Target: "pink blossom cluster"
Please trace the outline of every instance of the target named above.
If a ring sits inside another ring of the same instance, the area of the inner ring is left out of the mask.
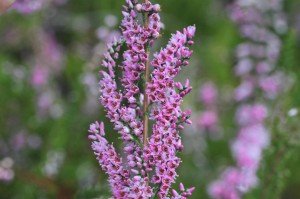
[[[37,33],[37,42],[33,44],[35,48],[36,56],[34,61],[35,65],[34,69],[32,73],[32,84],[36,87],[40,87],[45,85],[48,83],[49,77],[51,73],[56,73],[61,70],[62,65],[63,63],[63,59],[62,50],[52,34],[50,33],[46,33],[46,32],[42,30]]]
[[[51,33],[47,33],[42,30],[37,33],[36,37],[37,37],[36,41],[33,45],[35,51],[35,55],[32,61],[34,65],[31,76],[31,82],[35,89],[37,94],[37,111],[40,116],[44,117],[49,115],[53,117],[58,117],[62,114],[62,110],[60,106],[57,101],[58,101],[57,93],[52,88],[50,83],[51,79],[61,71],[63,67],[64,62],[64,58],[62,49],[54,37]]]
[[[232,144],[232,150],[233,156],[236,161],[237,167],[232,167],[228,169],[222,174],[221,179],[217,181],[210,185],[209,194],[214,198],[227,198],[231,199],[240,198],[242,193],[248,192],[249,190],[257,185],[257,180],[256,173],[259,167],[262,156],[263,149],[267,147],[269,143],[269,135],[267,130],[264,124],[267,117],[267,109],[265,105],[261,104],[256,104],[252,105],[248,104],[244,104],[239,107],[237,111],[236,120],[239,127],[238,135]]]
[[[205,82],[201,88],[200,91],[199,99],[202,104],[203,104],[204,108],[204,110],[200,115],[198,119],[198,124],[201,130],[205,132],[216,132],[218,128],[218,122],[219,118],[218,117],[217,106],[217,102],[218,92],[215,86],[212,82]]]
[[[230,10],[232,19],[238,24],[241,36],[246,40],[240,44],[239,44],[236,50],[236,55],[238,62],[235,68],[235,74],[240,77],[241,77],[242,81],[238,88],[236,89],[235,96],[236,101],[243,101],[247,100],[257,92],[261,92],[264,93],[265,97],[274,98],[278,95],[283,88],[282,83],[284,75],[274,69],[277,63],[281,47],[281,40],[278,35],[285,29],[285,24],[283,15],[280,10],[281,8],[280,0],[270,1],[274,3],[267,4],[263,7],[259,7],[261,2],[270,2],[268,1],[253,1],[253,4],[244,6],[243,2],[247,0],[243,0],[233,4]],[[271,5],[279,5],[276,7]]]
[[[183,97],[190,92],[192,88],[187,79],[184,86],[179,82],[175,82],[174,79],[183,66],[184,67],[188,65],[188,59],[191,57],[192,53],[186,45],[194,44],[191,39],[195,32],[195,26],[190,26],[181,33],[179,32],[173,35],[166,48],[154,55],[155,59],[151,62],[154,67],[154,71],[152,73],[152,78],[147,87],[147,93],[149,96],[152,108],[150,112],[150,119],[154,121],[152,137],[150,137],[149,146],[144,149],[143,153],[148,167],[151,168],[155,165],[155,174],[152,179],[152,183],[160,185],[158,196],[161,198],[167,198],[168,192],[172,184],[178,175],[175,170],[181,161],[177,156],[178,152],[183,150],[183,147],[181,143],[181,138],[178,131],[184,129],[183,125],[184,123],[191,124],[189,119],[191,112],[190,110],[183,112],[180,107]]]
[[[108,51],[104,54],[105,58],[102,62],[102,66],[107,70],[100,71],[102,78],[100,82],[100,100],[107,113],[107,116],[113,124],[114,128],[120,135],[125,144],[122,151],[126,157],[125,162],[120,156],[115,149],[104,137],[104,124],[96,122],[90,126],[90,133],[89,137],[92,141],[92,147],[102,168],[109,176],[109,180],[114,198],[148,198],[156,196],[163,198],[183,199],[191,195],[194,188],[186,189],[181,183],[179,191],[171,190],[171,184],[175,182],[178,175],[175,170],[179,165],[181,161],[177,155],[183,148],[179,133],[185,123],[192,124],[189,119],[191,112],[181,110],[180,105],[184,96],[188,94],[192,88],[187,79],[184,85],[174,80],[175,76],[179,73],[182,67],[186,67],[189,63],[188,61],[192,54],[188,47],[193,44],[192,38],[195,33],[195,27],[191,26],[172,35],[167,47],[154,54],[154,59],[150,62],[149,49],[160,34],[160,17],[158,13],[161,9],[158,4],[153,5],[148,1],[139,5],[138,0],[125,0],[126,4],[122,13],[124,17],[121,25],[122,35],[120,39],[115,39],[108,47]],[[143,120],[146,116],[153,121],[150,137],[144,143],[144,124]],[[149,62],[154,68],[147,82],[146,72]],[[122,85],[118,85],[116,71],[117,65],[122,71],[120,81]],[[126,46],[123,56],[119,56],[122,46]],[[138,14],[142,15],[144,26],[138,20]],[[121,65],[117,64],[119,58],[123,58]],[[148,98],[148,103],[148,107],[144,101]],[[142,111],[147,106],[147,112]]]
[[[240,103],[236,113],[236,122],[239,129],[238,134],[231,146],[233,156],[236,162],[236,167],[232,167],[223,172],[221,178],[210,185],[208,190],[211,197],[215,199],[237,199],[241,198],[243,194],[248,192],[257,185],[258,181],[256,174],[262,158],[263,150],[267,147],[270,140],[268,130],[265,124],[268,114],[267,101],[275,98],[282,90],[284,75],[276,70],[276,67],[281,47],[281,41],[278,35],[282,29],[277,27],[278,21],[283,20],[281,10],[280,0],[273,1],[269,5],[269,1],[252,1],[240,0],[235,2],[230,9],[232,18],[239,26],[240,32],[245,41],[237,47],[236,55],[238,60],[235,70],[236,75],[241,78],[241,84],[235,89],[235,100]]]
[[[68,1],[66,0],[11,0],[13,3],[11,7],[12,10],[16,10],[18,12],[22,14],[30,14],[38,11],[52,4],[57,5],[62,5],[66,3]]]
[[[9,140],[7,147],[9,147],[8,151],[13,151],[19,153],[20,151],[24,151],[27,147],[28,148],[36,150],[40,148],[42,144],[42,138],[36,134],[30,134],[26,132],[22,131],[17,132],[19,133],[12,134]]]
[[[16,0],[12,6],[12,9],[14,9],[19,12],[24,14],[28,14],[39,10],[43,7],[43,5],[45,2],[45,0]]]

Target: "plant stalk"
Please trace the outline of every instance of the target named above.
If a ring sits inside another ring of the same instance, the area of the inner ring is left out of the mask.
[[[148,116],[147,114],[149,105],[148,100],[148,96],[146,92],[147,86],[148,81],[149,83],[149,58],[145,63],[145,70],[144,74],[145,80],[144,94],[143,111],[143,145],[146,146],[148,145],[148,124],[149,126]],[[149,22],[149,18],[148,13],[145,13],[145,28],[148,28]],[[146,45],[146,53],[148,57],[149,55],[149,49]],[[145,3],[148,3],[148,0],[144,0]]]
[[[146,46],[146,53],[148,57],[147,61],[145,63],[145,70],[144,74],[145,80],[144,92],[143,111],[143,145],[144,147],[148,146],[148,128],[149,122],[148,113],[147,115],[149,105],[147,91],[146,93],[147,88],[147,84],[149,81],[149,48],[147,43]],[[148,29],[149,23],[149,18],[148,13],[145,13],[144,20],[144,24],[146,29]],[[146,181],[146,186],[149,186],[149,181],[150,180]],[[144,3],[148,3],[148,0],[144,0]],[[145,175],[148,176],[148,174]]]

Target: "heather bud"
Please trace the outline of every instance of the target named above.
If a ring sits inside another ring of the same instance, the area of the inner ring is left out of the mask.
[[[174,196],[179,196],[178,192],[177,191],[173,189],[172,192],[173,196],[176,197]]]
[[[179,185],[180,191],[183,191],[181,192],[185,191],[185,189],[183,183],[180,183]]]
[[[142,5],[141,4],[137,4],[135,7],[138,12],[141,12],[142,8]]]
[[[190,40],[194,35],[196,30],[196,27],[194,26],[190,26],[186,29],[185,33]]]
[[[187,88],[189,85],[189,79],[186,79],[185,82],[184,86]]]
[[[180,90],[184,89],[183,88],[182,84],[179,82],[175,82],[175,86]]]
[[[159,4],[155,4],[154,6],[153,4],[153,10],[154,12],[158,12],[161,11],[161,8]]]

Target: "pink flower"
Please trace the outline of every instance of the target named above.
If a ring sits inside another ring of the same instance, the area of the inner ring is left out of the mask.
[[[213,111],[207,111],[203,113],[202,113],[200,117],[198,122],[199,122],[200,127],[207,129],[214,129],[216,126],[218,122],[218,118],[217,114]]]
[[[205,83],[201,88],[200,93],[200,100],[202,100],[204,104],[210,106],[208,105],[214,104],[216,103],[216,99],[218,94],[217,95],[217,91],[216,88],[214,84],[210,82]]]
[[[32,77],[32,84],[37,87],[39,87],[43,86],[47,83],[48,79],[48,75],[49,71],[44,67],[36,66],[35,68],[34,66]]]
[[[45,4],[44,0],[16,0],[13,5],[12,8],[16,10],[21,13],[25,14],[29,14],[36,11],[40,10],[43,6],[44,2]]]
[[[254,86],[252,82],[245,80],[247,81],[242,82],[240,86],[236,88],[235,93],[235,100],[237,101],[241,101],[245,100],[252,95],[254,88]]]
[[[282,83],[283,85],[283,78],[281,74],[274,74],[276,75],[266,77],[262,77],[260,80],[259,85],[261,88],[268,96],[273,97],[278,95],[282,89],[283,88]]]

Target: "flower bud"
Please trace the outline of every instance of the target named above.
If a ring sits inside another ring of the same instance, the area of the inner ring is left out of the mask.
[[[154,12],[158,12],[161,11],[161,8],[159,4],[155,4],[154,6],[153,4],[153,10]]]
[[[141,4],[137,4],[135,7],[135,9],[139,12],[141,12],[142,8],[142,5]]]

